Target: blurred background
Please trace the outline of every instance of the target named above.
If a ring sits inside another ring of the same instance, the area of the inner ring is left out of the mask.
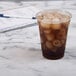
[[[53,8],[58,9],[62,9],[69,10],[72,14],[73,15],[74,15],[73,19],[74,18],[72,21],[76,22],[75,21],[75,20],[74,16],[75,18],[76,12],[75,14],[76,10],[76,0],[0,0],[0,11],[11,9],[19,7],[33,6],[36,6],[34,7],[38,8],[42,9],[41,8],[43,9],[47,8],[51,8],[55,9]]]

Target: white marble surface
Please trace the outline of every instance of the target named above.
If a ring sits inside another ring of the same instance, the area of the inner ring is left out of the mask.
[[[0,75],[3,76],[76,76],[76,33],[75,35],[76,30],[76,26],[75,22],[71,22],[68,34],[67,44],[65,52],[65,56],[61,59],[57,60],[50,60],[43,58],[41,50],[40,43],[39,35],[38,26],[33,26],[28,28],[24,28],[20,29],[7,32],[3,33],[0,33]]]

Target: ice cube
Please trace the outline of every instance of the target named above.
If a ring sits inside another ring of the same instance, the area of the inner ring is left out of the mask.
[[[51,13],[47,13],[44,17],[45,18],[46,17],[48,19],[53,19],[54,17],[55,16]]]
[[[52,24],[51,28],[52,26],[52,29],[57,30],[61,29],[61,24],[60,23],[58,24]]]
[[[52,30],[50,29],[46,30],[44,30],[44,33],[47,34],[51,33]]]
[[[62,45],[60,40],[56,39],[54,40],[53,41],[53,46],[57,47],[61,47]]]
[[[52,41],[54,39],[54,35],[52,34],[45,34],[46,38],[48,41]]]
[[[43,19],[42,21],[41,19],[41,26],[45,29],[50,29],[51,27],[51,20],[47,19]]]
[[[55,16],[52,20],[52,23],[55,24],[59,24],[60,23],[60,19],[59,18],[55,18]]]
[[[40,12],[37,17],[38,21],[41,21],[43,18],[43,16]]]
[[[63,15],[62,14],[61,21],[62,22],[66,22],[70,21],[70,20],[69,16]]]
[[[66,33],[65,29],[61,29],[57,36],[58,39],[66,39]]]
[[[53,47],[51,42],[47,41],[46,42],[46,46],[48,49],[52,49]]]

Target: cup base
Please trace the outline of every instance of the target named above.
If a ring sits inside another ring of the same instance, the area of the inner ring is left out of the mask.
[[[59,48],[55,51],[50,50],[48,49],[46,50],[42,49],[43,58],[44,57],[48,59],[54,60],[61,59],[63,56],[64,58],[65,47],[60,47],[62,48]]]
[[[60,59],[64,57],[64,54],[60,56],[54,57],[50,56],[49,58],[48,56],[43,54],[43,57],[50,60],[56,60]]]

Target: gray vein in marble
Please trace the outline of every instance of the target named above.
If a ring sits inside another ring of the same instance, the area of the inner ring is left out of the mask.
[[[76,55],[75,50],[76,52],[75,48],[68,48],[65,50],[65,54],[64,58],[65,60],[68,59],[76,59]]]
[[[65,52],[68,54],[68,58],[76,59],[76,55],[73,54],[69,52]]]
[[[27,48],[31,51],[41,51],[41,49],[31,48]]]
[[[30,69],[32,69],[33,71],[40,72],[44,72],[35,68],[30,67]]]
[[[11,69],[16,70],[20,70],[21,68],[11,65],[7,65],[6,68],[10,69],[11,71]]]
[[[10,59],[4,56],[0,55],[0,58],[6,59]]]
[[[22,28],[27,28],[38,25],[35,23],[34,24],[30,24],[25,26],[13,28],[11,29],[1,31],[0,33],[3,33],[15,30],[24,29]],[[23,24],[22,23],[22,25],[23,25]]]

